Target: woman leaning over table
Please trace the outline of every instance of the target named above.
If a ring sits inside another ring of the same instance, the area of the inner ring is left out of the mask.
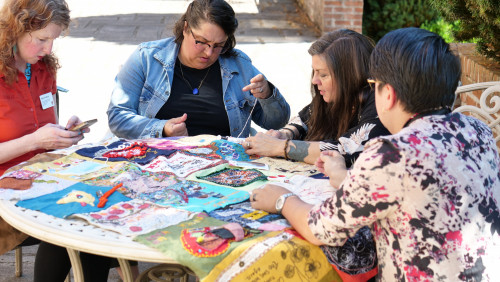
[[[234,34],[238,25],[234,12],[230,5],[222,0],[196,0],[189,4],[187,10],[176,23],[173,31],[175,37],[140,44],[117,75],[115,86],[107,113],[110,130],[117,136],[128,139],[206,134],[239,137],[247,137],[250,131],[250,119],[260,126],[267,129],[276,129],[286,124],[290,114],[289,106],[276,87],[268,81],[252,64],[250,59],[242,52],[234,48],[236,43]]]
[[[330,177],[332,184],[340,187],[331,198],[313,207],[290,195],[288,190],[274,185],[253,191],[252,207],[271,212],[279,210],[306,239],[317,245],[340,245],[363,226],[370,225],[376,241],[380,281],[496,281],[500,246],[500,159],[492,133],[487,125],[472,117],[457,113],[450,113],[461,73],[459,58],[453,54],[448,45],[439,35],[418,28],[406,28],[389,32],[378,43],[371,56],[370,71],[374,79],[377,111],[383,123],[393,135],[380,137],[370,141],[351,169],[347,171],[342,156],[334,152],[322,156],[318,164]]]
[[[378,136],[390,134],[378,119],[375,106],[374,93],[367,82],[369,58],[374,45],[372,40],[354,31],[346,29],[342,29],[325,34],[309,47],[309,53],[312,57],[312,72],[311,89],[313,97],[312,102],[308,105],[284,127],[278,130],[272,130],[247,138],[244,143],[247,153],[273,157],[277,156],[313,164],[323,150],[336,150],[345,156],[347,166],[351,165],[362,150],[364,144],[370,139]]]
[[[59,65],[52,51],[53,42],[69,26],[70,19],[68,6],[64,0],[5,0],[0,13],[0,149],[0,176],[10,167],[27,160],[39,153],[54,149],[66,148],[77,143],[84,138],[82,133],[65,130],[58,122],[55,106],[56,82],[56,72]],[[41,242],[35,260],[35,281],[63,281],[69,271],[71,265],[65,248]],[[24,234],[13,228],[0,218],[0,253],[4,253],[19,245],[28,245],[40,242]],[[82,253],[81,255],[86,281],[106,281],[109,269],[108,258]],[[73,115],[66,124],[66,128],[70,127],[81,122],[79,118]]]

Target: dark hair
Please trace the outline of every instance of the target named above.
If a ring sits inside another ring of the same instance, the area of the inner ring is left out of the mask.
[[[235,16],[235,13],[231,6],[224,0],[195,0],[190,3],[186,11],[176,23],[173,30],[176,44],[181,44],[184,38],[183,33],[184,27],[184,23],[187,22],[188,26],[195,28],[199,27],[200,23],[205,22],[216,24],[221,28],[228,37],[224,47],[228,50],[220,56],[229,56],[234,55],[233,49],[236,44],[236,40],[234,34],[238,26],[238,22]]]
[[[352,120],[357,117],[360,106],[369,95],[374,95],[370,91],[367,79],[369,76],[369,63],[370,55],[374,47],[374,42],[369,38],[352,30],[344,29],[336,30],[325,34],[311,45],[308,52],[311,56],[316,55],[324,56],[330,73],[336,82],[336,97],[334,101],[327,103],[322,98],[316,85],[311,84],[311,91],[313,97],[311,111],[311,117],[308,122],[309,129],[305,140],[316,140],[337,139],[347,131]]]
[[[371,56],[370,63],[370,73],[373,78],[383,83],[379,85],[389,84],[394,88],[398,99],[406,111],[410,113],[421,113],[432,109],[443,108],[451,108],[455,98],[455,93],[461,74],[461,67],[459,58],[450,51],[449,45],[438,35],[429,31],[417,28],[402,28],[388,33],[379,41]]]
[[[5,0],[4,4],[0,11],[0,73],[4,74],[7,84],[11,84],[16,80],[18,71],[15,66],[14,52],[14,48],[20,36],[24,34],[45,28],[50,22],[59,25],[64,29],[68,28],[70,21],[70,12],[67,3],[63,0]],[[57,68],[59,68],[57,59],[53,54],[45,55],[42,60],[47,66],[50,72],[55,76]]]

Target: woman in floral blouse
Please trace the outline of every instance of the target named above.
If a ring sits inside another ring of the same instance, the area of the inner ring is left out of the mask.
[[[340,183],[340,187],[332,198],[316,206],[309,206],[295,196],[284,197],[288,190],[271,185],[255,190],[251,198],[253,207],[272,212],[277,208],[306,239],[317,245],[340,245],[364,225],[370,225],[377,245],[380,281],[487,281],[497,279],[493,275],[500,259],[500,211],[498,205],[500,201],[500,158],[490,129],[483,123],[471,117],[449,111],[460,76],[460,62],[441,37],[428,31],[414,28],[405,28],[388,33],[378,44],[371,56],[370,69],[375,85],[377,111],[382,122],[393,135],[378,138],[368,142],[363,152],[350,170],[346,171],[342,156],[336,153],[322,155],[318,164],[331,178],[332,184]]]

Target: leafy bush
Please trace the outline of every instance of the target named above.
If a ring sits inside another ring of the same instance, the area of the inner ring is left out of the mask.
[[[434,20],[430,22],[426,22],[419,28],[425,29],[438,34],[448,43],[457,42],[453,34],[453,30],[457,29],[458,25],[459,25],[460,21],[458,20],[452,23],[450,23],[446,21],[442,18],[438,18],[437,20]]]
[[[478,52],[486,56],[500,62],[500,5],[498,0],[428,0],[435,9],[438,10],[444,19],[449,22],[454,22],[458,20],[457,28],[452,29],[453,36],[459,41],[468,41],[476,39]]]
[[[364,0],[363,27],[363,34],[368,36],[377,41],[389,31],[405,27],[419,27],[426,22],[430,22],[438,17],[438,12],[434,9],[429,7],[428,0]]]

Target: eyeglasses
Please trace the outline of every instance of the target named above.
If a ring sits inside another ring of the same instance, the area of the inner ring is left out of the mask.
[[[378,83],[382,83],[384,82],[380,81],[370,78],[368,78],[367,81],[371,89],[374,90],[375,88],[375,84]]]
[[[196,39],[196,37],[192,30],[190,29],[191,34],[195,42],[195,46],[197,50],[202,51],[207,50],[205,49],[213,47],[213,52],[220,54],[224,54],[229,48],[229,46],[224,46],[226,45],[225,43],[221,45],[210,44],[206,42],[201,41]]]

